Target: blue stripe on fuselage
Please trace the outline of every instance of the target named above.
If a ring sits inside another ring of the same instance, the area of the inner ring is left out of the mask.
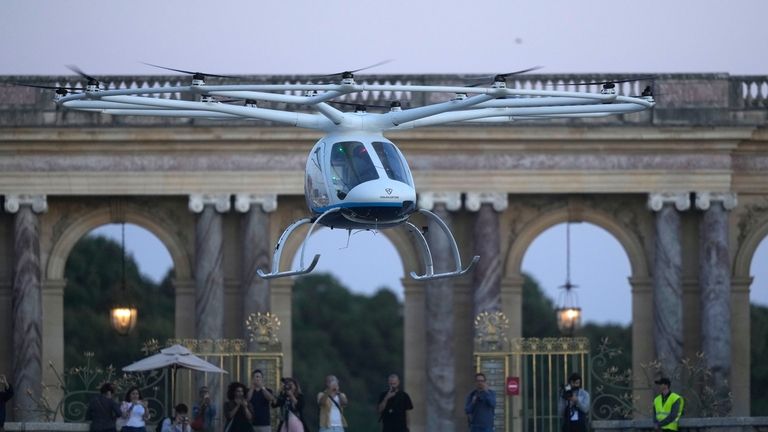
[[[331,209],[336,208],[358,208],[381,207],[402,207],[403,203],[399,201],[394,202],[358,202],[342,203],[325,207],[316,208],[312,208],[311,211],[317,213],[323,213]]]

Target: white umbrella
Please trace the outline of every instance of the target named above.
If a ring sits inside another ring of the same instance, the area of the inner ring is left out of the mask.
[[[168,367],[172,369],[171,381],[172,393],[172,407],[175,403],[175,391],[176,373],[179,368],[185,368],[208,373],[226,373],[228,372],[198,357],[185,347],[177,344],[167,348],[163,349],[158,353],[138,361],[123,368],[123,371],[132,372],[146,371],[165,368]]]
[[[179,344],[163,349],[158,353],[138,361],[123,368],[123,371],[129,372],[146,371],[168,367],[177,368],[187,368],[203,372],[216,373],[227,373],[226,371],[194,355],[191,351]]]

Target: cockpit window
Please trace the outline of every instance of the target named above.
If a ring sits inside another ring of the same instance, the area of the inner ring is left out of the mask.
[[[410,185],[410,181],[405,166],[399,153],[395,147],[390,142],[374,142],[373,147],[379,158],[388,177],[393,180],[402,182]]]
[[[350,142],[338,142],[333,145],[331,153],[331,176],[335,188],[346,193],[359,184],[368,181],[378,179],[379,176],[367,150],[361,142],[348,141]]]

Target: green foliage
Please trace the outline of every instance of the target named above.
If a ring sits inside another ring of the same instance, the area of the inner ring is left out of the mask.
[[[393,292],[387,289],[381,289],[371,297],[351,293],[332,276],[326,273],[299,278],[294,286],[293,295],[293,335],[294,375],[300,382],[307,401],[305,415],[311,428],[316,430],[318,423],[318,412],[315,396],[324,389],[325,376],[332,374],[339,378],[342,391],[350,397],[350,404],[344,412],[352,430],[378,431],[376,404],[380,393],[386,386],[387,375],[397,372],[402,378],[403,360],[403,315],[402,306]]]
[[[768,307],[756,305],[752,304],[750,309],[751,317],[751,360],[750,385],[751,415],[756,416],[764,416],[768,415],[768,364],[765,360],[768,356]]]
[[[537,337],[558,337],[560,336],[554,311],[555,307],[553,301],[546,296],[541,289],[539,283],[531,276],[525,274],[523,288],[522,322],[523,324],[522,332],[524,338]]]
[[[65,272],[67,283],[64,293],[64,317],[65,369],[87,363],[83,352],[94,352],[92,363],[98,365],[113,365],[118,369],[143,357],[141,349],[143,343],[152,338],[164,340],[173,336],[174,314],[174,295],[171,281],[173,276],[171,271],[159,285],[141,276],[136,263],[131,255],[126,257],[126,296],[138,309],[137,326],[129,336],[118,336],[111,327],[109,311],[121,289],[121,249],[120,244],[104,237],[85,236],[75,245],[67,261]]]

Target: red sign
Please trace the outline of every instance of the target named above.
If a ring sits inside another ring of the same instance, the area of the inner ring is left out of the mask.
[[[516,396],[520,394],[520,381],[519,377],[506,377],[506,394],[510,396]]]

